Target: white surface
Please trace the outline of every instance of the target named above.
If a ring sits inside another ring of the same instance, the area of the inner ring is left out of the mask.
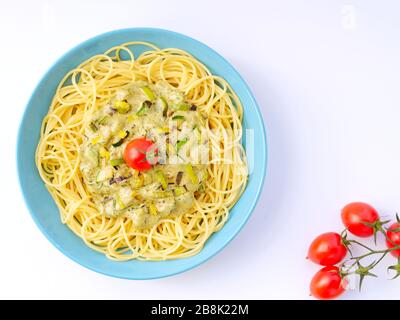
[[[129,298],[133,299],[194,298],[308,298],[309,281],[318,268],[304,259],[310,239],[322,232],[341,229],[339,210],[347,202],[360,199],[374,204],[381,213],[391,215],[400,208],[400,120],[400,39],[399,1],[393,1],[201,1],[191,8],[187,1],[4,1],[0,3],[1,69],[2,120],[0,127],[2,182],[0,188],[2,222],[0,229],[1,256],[0,261],[0,298]],[[255,94],[265,118],[269,143],[269,159],[267,179],[261,200],[254,214],[240,234],[225,250],[206,264],[178,276],[154,281],[129,281],[110,278],[87,270],[64,256],[49,243],[34,224],[24,204],[19,190],[15,166],[15,145],[17,128],[29,96],[46,69],[64,52],[87,38],[114,29],[140,26],[160,27],[184,33],[206,43],[227,58],[245,78]],[[354,290],[346,294],[345,298],[400,298],[400,281],[386,281],[387,276],[383,268],[378,279],[367,279],[362,294]]]

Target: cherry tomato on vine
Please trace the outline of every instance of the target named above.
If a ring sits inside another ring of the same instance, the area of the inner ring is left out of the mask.
[[[387,235],[388,239],[386,241],[387,246],[389,249],[394,247],[396,246],[400,246],[400,223],[398,222],[392,224],[387,231]],[[395,257],[400,257],[400,249],[397,249],[390,252]]]
[[[309,248],[308,253],[308,258],[312,261],[316,263],[324,266],[328,266],[336,264],[343,260],[347,252],[347,248],[343,245],[341,237],[338,233],[332,232],[328,232],[320,235],[313,240]]]
[[[311,295],[318,299],[332,299],[337,297],[341,295],[345,290],[346,280],[343,280],[339,272],[339,268],[335,266],[327,266],[318,271],[314,276],[311,281],[310,287],[310,291]]]
[[[376,210],[371,206],[365,203],[359,202],[348,203],[342,210],[341,213],[342,222],[351,233],[357,236],[362,237],[368,237],[373,235],[374,231],[372,227],[365,224],[365,223],[373,223],[379,220],[379,216]]]
[[[124,151],[123,158],[126,164],[130,167],[136,170],[140,171],[149,170],[157,161],[157,150],[153,141],[149,140],[145,138],[139,138],[131,141],[127,144]]]

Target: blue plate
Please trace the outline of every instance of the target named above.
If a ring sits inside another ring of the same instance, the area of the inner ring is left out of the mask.
[[[113,31],[95,37],[84,42],[71,50],[59,59],[44,76],[33,93],[27,106],[20,125],[17,148],[17,165],[20,183],[25,200],[33,219],[45,236],[64,254],[80,264],[97,272],[116,277],[130,279],[149,279],[170,276],[190,269],[208,260],[226,246],[245,224],[252,212],[260,195],[266,171],[267,157],[266,135],[260,111],[254,98],[245,82],[238,73],[223,57],[207,46],[193,39],[178,33],[160,29],[144,28],[134,28]],[[119,262],[110,260],[100,253],[96,252],[88,247],[66,226],[61,223],[57,207],[38,174],[35,164],[34,155],[39,138],[41,122],[47,112],[57,86],[67,72],[85,60],[96,54],[102,53],[111,47],[129,41],[145,41],[153,43],[162,48],[169,47],[174,47],[186,50],[208,66],[212,73],[223,77],[229,82],[239,97],[244,107],[244,129],[253,129],[257,144],[254,150],[254,166],[249,178],[248,186],[238,202],[231,211],[229,219],[222,229],[210,237],[202,251],[193,257],[168,261],[152,262],[134,260],[126,262]]]

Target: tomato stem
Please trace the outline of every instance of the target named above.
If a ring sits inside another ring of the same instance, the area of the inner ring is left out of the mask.
[[[400,245],[397,244],[391,240],[386,231],[382,226],[384,224],[388,221],[381,222],[375,224],[375,235],[380,232],[384,235],[385,239],[394,245],[393,247],[385,249],[377,250],[373,249],[362,243],[356,240],[352,239],[347,239],[347,233],[345,229],[341,234],[342,242],[348,247],[353,245],[357,245],[369,251],[368,252],[358,256],[352,256],[340,266],[340,273],[343,278],[348,276],[352,274],[356,274],[360,276],[360,284],[359,288],[361,289],[361,285],[363,280],[366,276],[371,276],[376,277],[376,275],[370,272],[374,268],[382,261],[387,254],[393,251],[400,249]],[[378,259],[367,266],[363,266],[361,263],[362,260],[373,255],[381,255]],[[390,270],[395,270],[397,273],[394,278],[400,275],[400,261],[398,267],[397,265],[389,267]],[[345,264],[351,261],[351,264],[347,265]]]

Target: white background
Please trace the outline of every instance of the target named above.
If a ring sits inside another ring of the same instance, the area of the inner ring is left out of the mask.
[[[308,299],[308,283],[318,267],[304,259],[310,240],[322,231],[341,231],[340,208],[349,201],[362,200],[371,203],[384,215],[392,216],[400,207],[400,85],[400,5],[398,1],[320,1],[174,1],[98,1],[2,1],[0,6],[1,66],[0,70],[1,110],[0,139],[1,147],[0,298],[128,298],[132,299],[233,298],[271,298]],[[49,243],[34,224],[23,202],[18,185],[15,164],[15,149],[17,128],[29,96],[43,74],[60,55],[80,42],[100,33],[120,28],[143,26],[160,27],[184,33],[206,43],[227,58],[241,73],[252,89],[264,115],[269,143],[269,158],[267,179],[261,199],[248,224],[223,252],[198,268],[170,278],[148,281],[132,281],[115,279],[92,272],[67,259]],[[347,293],[344,298],[400,298],[400,281],[387,281],[386,270],[381,268],[378,279],[367,279],[361,295],[355,289]],[[394,261],[389,257],[383,264],[387,265]]]

